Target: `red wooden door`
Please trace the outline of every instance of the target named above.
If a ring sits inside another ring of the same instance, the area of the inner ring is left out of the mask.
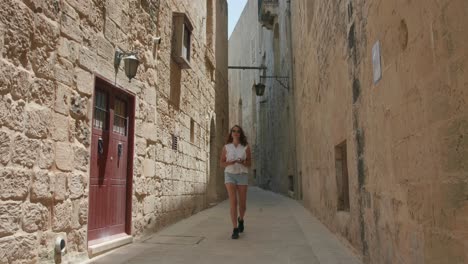
[[[128,229],[129,213],[129,204],[127,201],[129,186],[129,168],[128,166],[131,162],[131,155],[128,155],[129,149],[129,135],[132,131],[129,126],[133,121],[133,115],[129,115],[133,109],[132,100],[125,94],[118,91],[118,89],[114,89],[102,81],[96,79],[96,88],[95,93],[92,135],[89,200],[88,237],[89,241],[98,239],[121,233],[125,233]]]

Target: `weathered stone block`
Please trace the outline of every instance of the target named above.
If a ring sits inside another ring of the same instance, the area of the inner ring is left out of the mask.
[[[91,72],[94,72],[97,68],[98,63],[97,62],[96,57],[97,59],[97,54],[96,54],[87,48],[82,46],[81,46],[79,50],[78,61],[79,65],[83,68]]]
[[[75,199],[79,198],[84,194],[84,190],[85,186],[84,176],[79,173],[75,173],[70,174],[67,183],[68,181],[68,186],[70,197],[71,199]]]
[[[14,139],[12,161],[17,164],[25,166],[31,168],[37,160],[38,150],[40,146],[40,142],[36,140],[29,139],[21,135],[17,135]]]
[[[67,184],[68,174],[66,173],[57,173],[53,178],[54,198],[55,201],[62,201],[68,198],[67,188]]]
[[[146,153],[146,145],[147,147],[146,141],[145,139],[138,137],[136,139],[135,147],[135,151],[136,155],[140,156],[144,156]]]
[[[78,230],[74,230],[68,233],[67,237],[68,245],[69,249],[74,251],[77,252],[87,252],[87,245],[86,247],[87,241],[87,235],[86,237],[87,232],[86,228],[83,228]]]
[[[143,162],[143,175],[146,177],[154,177],[155,175],[155,162],[153,160],[149,159],[145,159]]]
[[[2,237],[15,234],[19,230],[20,226],[21,212],[21,204],[18,202],[9,202],[5,203],[0,203],[0,237]]]
[[[0,13],[0,22],[8,28],[4,37],[4,43],[3,56],[9,58],[16,65],[22,65],[23,67],[27,67],[30,54],[32,37],[34,28],[34,17],[32,11],[18,2],[14,1],[10,1],[8,5],[2,5]]]
[[[157,199],[159,199],[155,196],[152,195],[145,198],[144,197],[143,204],[143,211],[144,215],[146,215],[150,214],[154,212],[156,208]]]
[[[58,42],[60,32],[59,27],[57,23],[46,18],[46,17],[39,15],[35,15],[35,23],[36,27],[34,28],[34,32],[33,36],[34,44],[38,46],[44,46],[48,51],[52,51],[56,50]]]
[[[124,15],[124,10],[127,10],[128,6],[128,2],[127,1],[117,0],[118,1],[110,2],[106,2],[105,11],[106,9],[106,16],[112,19],[115,23],[119,24],[122,22],[122,18]]]
[[[54,69],[57,59],[56,53],[49,51],[44,47],[39,47],[34,49],[32,53],[31,60],[31,64],[36,76],[41,78],[50,79],[55,79]]]
[[[56,154],[55,161],[57,168],[63,171],[70,171],[73,169],[74,165],[74,156],[73,149],[72,145],[67,143],[57,142],[56,145]]]
[[[82,33],[80,27],[79,20],[76,20],[66,14],[62,14],[61,19],[61,33],[67,37],[75,41],[80,42],[82,39]]]
[[[11,77],[11,84],[10,82],[11,88],[11,95],[13,99],[18,100],[20,99],[27,100],[29,99],[31,91],[31,87],[33,83],[33,79],[30,73],[29,73],[25,71],[19,71],[9,77]]]
[[[144,95],[144,100],[149,104],[153,106],[156,106],[157,100],[156,94],[156,90],[155,87],[147,86],[145,86],[143,91]]]
[[[90,155],[88,150],[84,148],[76,146],[74,147],[75,161],[75,169],[81,170],[81,171],[85,172],[88,170],[89,164]]]
[[[36,102],[37,104],[51,108],[55,105],[54,104],[56,97],[56,92],[57,86],[56,82],[49,80],[37,78],[36,77],[33,84],[31,87],[31,92],[30,97],[32,102]]]
[[[158,140],[157,126],[153,123],[146,123],[146,122],[142,124],[141,131],[142,136],[151,142],[157,142]]]
[[[26,123],[25,121],[26,134],[28,137],[35,138],[44,138],[48,137],[51,118],[51,114],[50,109],[31,104],[26,108]]]
[[[81,120],[77,120],[74,126],[73,134],[74,136],[79,142],[88,147],[90,145],[91,135],[91,131],[87,121]]]
[[[32,182],[31,191],[31,201],[45,200],[49,200],[52,198],[53,194],[53,179],[51,173],[47,171],[36,171],[33,178]]]
[[[11,90],[13,81],[12,76],[14,76],[16,72],[16,69],[11,65],[3,61],[0,61],[0,68],[1,66],[2,70],[0,73],[0,94],[5,94],[9,92]]]
[[[53,113],[52,118],[52,122],[51,135],[53,140],[58,141],[64,142],[68,140],[69,138],[69,118],[66,116],[57,113]]]
[[[19,200],[23,199],[27,196],[29,188],[30,183],[32,178],[32,171],[21,170],[17,169],[9,168],[0,168],[0,190],[1,188],[0,197],[3,199],[12,199]]]
[[[78,93],[73,93],[70,100],[70,112],[72,116],[73,117],[77,119],[83,119],[87,117],[89,101],[89,99],[85,97],[81,97]]]
[[[62,203],[59,203],[54,206],[54,213],[52,223],[52,230],[55,231],[64,231],[71,227],[72,204],[70,200],[67,200]]]
[[[93,74],[87,71],[80,68],[76,68],[75,71],[76,83],[78,91],[86,95],[92,95],[94,88],[94,78]]]
[[[77,199],[79,200],[72,200],[72,207],[71,224],[71,228],[74,229],[78,229],[82,226],[81,225],[79,221],[79,217],[80,205],[81,200]]]
[[[136,156],[135,155],[134,162],[133,171],[133,175],[134,177],[138,177],[142,175],[142,168],[143,158]]]
[[[29,232],[35,232],[39,230],[44,230],[48,227],[49,217],[49,213],[46,207],[39,203],[38,204],[24,203],[22,206],[23,215],[22,220],[22,226],[24,231]]]
[[[78,55],[79,45],[77,42],[70,40],[66,38],[60,38],[59,44],[58,47],[58,55],[68,60],[73,63],[75,63],[78,58]]]
[[[79,214],[78,212],[79,222],[82,226],[83,225],[87,224],[88,218],[88,211],[89,205],[87,199],[83,199],[80,201],[79,208]]]
[[[54,66],[54,70],[56,81],[62,83],[68,86],[73,86],[74,84],[74,64],[67,60],[61,57],[58,57],[58,61],[59,63]]]
[[[39,1],[35,0],[24,0],[23,2],[30,7],[30,9],[34,11],[36,13],[42,13],[49,18],[56,21],[58,18],[59,11],[60,5],[59,7],[58,3],[53,0],[43,0]]]
[[[43,142],[42,140],[39,150],[39,154],[37,162],[37,165],[42,169],[49,169],[53,166],[55,154],[54,149],[54,145],[52,141],[48,140],[44,140]]]
[[[0,101],[0,125],[5,126],[11,129],[18,131],[23,131],[23,126],[24,114],[25,102],[22,100],[18,101],[14,101],[8,96],[3,96]]]
[[[136,195],[141,196],[147,195],[148,193],[146,182],[146,178],[142,177],[135,177],[134,175],[134,190]]]
[[[36,235],[30,234],[32,235],[26,235],[10,236],[8,237],[0,238],[0,252],[3,252],[0,255],[0,263],[33,263],[37,262],[38,248],[38,241]]]
[[[56,112],[66,115],[68,115],[70,107],[70,103],[72,95],[72,91],[71,88],[63,84],[59,83],[57,89],[55,102],[55,106],[54,108]]]
[[[97,47],[98,55],[109,61],[113,61],[114,57],[115,50],[112,44],[102,35],[98,35],[97,38]]]
[[[9,133],[8,133],[4,131],[0,131],[0,163],[4,165],[7,165],[10,160],[11,150],[11,138],[9,137]]]

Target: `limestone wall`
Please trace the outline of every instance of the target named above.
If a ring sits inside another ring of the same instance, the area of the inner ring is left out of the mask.
[[[466,263],[468,259],[467,217],[468,213],[466,172],[468,108],[468,98],[466,66],[467,62],[467,25],[468,3],[462,0],[444,1],[360,1],[318,1],[300,0],[292,1],[294,65],[296,86],[295,99],[297,126],[298,169],[303,176],[304,204],[333,231],[348,240],[364,258],[366,263]],[[350,207],[349,212],[337,210],[338,200],[335,161],[335,147],[346,140],[347,147]],[[376,85],[373,81],[372,47],[377,41],[381,42],[382,78]]]
[[[95,74],[136,95],[136,120],[132,209],[132,234],[137,240],[173,222],[202,210],[206,205],[206,192],[209,170],[210,144],[210,120],[227,120],[227,98],[221,98],[220,106],[215,110],[215,83],[211,75],[219,68],[226,68],[226,60],[216,60],[218,56],[227,56],[227,52],[215,51],[214,45],[207,45],[207,1],[110,0],[106,1],[90,0],[8,0],[0,2],[0,236],[0,263],[28,263],[54,261],[53,243],[56,236],[60,234],[66,238],[68,251],[61,261],[76,261],[87,257],[88,189],[92,109]],[[193,24],[191,69],[181,71],[181,109],[176,109],[169,103],[170,81],[172,18],[172,11],[185,12]],[[118,75],[114,74],[114,50],[137,50],[141,63],[136,78],[129,83],[121,66]],[[227,5],[225,1],[214,1],[215,25],[220,25],[215,33],[227,31]],[[177,151],[171,149],[172,134],[179,135],[179,146]],[[190,139],[190,119],[194,120],[194,141]],[[162,44],[154,46],[152,37],[162,36]]]

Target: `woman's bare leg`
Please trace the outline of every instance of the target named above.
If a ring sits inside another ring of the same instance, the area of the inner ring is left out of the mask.
[[[246,185],[237,185],[237,189],[239,194],[239,209],[240,219],[243,220],[245,215],[246,209],[247,190],[248,186]]]
[[[232,183],[226,183],[225,185],[228,193],[230,204],[230,211],[231,219],[233,226],[233,228],[237,228],[237,198],[236,185]]]

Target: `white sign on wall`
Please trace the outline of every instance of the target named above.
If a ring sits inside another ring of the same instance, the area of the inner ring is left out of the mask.
[[[372,49],[372,53],[373,71],[373,76],[374,84],[376,84],[382,79],[381,60],[380,41],[377,41],[374,45]]]

